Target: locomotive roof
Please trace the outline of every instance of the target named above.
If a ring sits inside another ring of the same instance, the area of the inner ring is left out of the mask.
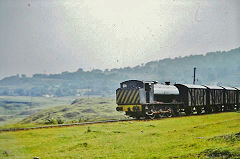
[[[169,94],[174,95],[178,95],[179,93],[179,89],[178,91],[177,87],[170,85],[156,84],[154,84],[154,94],[167,94],[171,95]]]
[[[205,89],[207,88],[201,85],[185,84],[177,84],[175,85],[180,85],[184,86],[188,88],[196,88],[201,89]]]
[[[122,83],[135,82],[142,82],[144,81],[136,80],[129,80],[121,82]]]
[[[224,86],[220,86],[223,88],[227,90],[236,90],[236,88]]]
[[[223,88],[219,86],[207,85],[202,85],[210,89],[223,89]]]
[[[240,90],[240,87],[232,87],[238,90]]]
[[[121,82],[122,83],[136,82],[137,83],[154,83],[154,84],[158,82],[156,81],[151,81],[137,80],[129,80]]]

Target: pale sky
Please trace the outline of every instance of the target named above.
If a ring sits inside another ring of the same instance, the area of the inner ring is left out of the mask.
[[[240,47],[240,0],[234,0],[158,0],[90,0],[86,1],[80,0],[0,0],[0,79],[9,75],[22,74],[31,75],[35,73],[59,73],[65,71],[76,71],[79,67],[85,70],[100,69],[108,69],[139,65],[150,61],[168,58],[198,54],[204,54],[208,52],[228,50],[235,48]]]

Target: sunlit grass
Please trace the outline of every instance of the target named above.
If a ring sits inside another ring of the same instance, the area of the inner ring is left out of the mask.
[[[240,113],[221,113],[219,114],[185,117],[159,120],[157,121],[142,121],[124,122],[104,124],[100,124],[85,126],[80,126],[60,128],[43,129],[24,131],[0,133],[0,158],[33,158],[34,156],[38,156],[42,158],[169,158],[173,157],[188,158],[192,158],[203,157],[216,152],[220,153],[224,150],[230,153],[232,157],[240,156],[239,152],[240,148],[240,139],[234,136],[236,133],[240,132]],[[233,134],[233,138],[221,138],[222,135],[228,135]]]

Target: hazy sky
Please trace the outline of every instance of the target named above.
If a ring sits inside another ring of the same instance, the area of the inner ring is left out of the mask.
[[[114,68],[130,66],[134,66],[154,60],[157,60],[169,57],[183,56],[193,54],[205,54],[206,52],[222,50],[229,50],[240,46],[240,0],[191,0],[101,0],[91,0],[87,1],[79,0],[0,0],[0,78],[11,75],[18,74],[25,74],[30,75],[34,73],[58,73],[64,71],[75,71],[79,68],[83,68],[84,70]]]

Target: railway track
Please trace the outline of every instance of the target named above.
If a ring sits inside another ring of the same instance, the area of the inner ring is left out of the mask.
[[[121,122],[126,121],[152,121],[157,120],[168,119],[168,117],[163,117],[165,118],[149,119],[133,119],[117,120],[109,120],[103,121],[87,122],[78,123],[68,124],[51,125],[45,126],[34,127],[20,128],[12,128],[4,129],[0,129],[0,133],[3,132],[7,132],[24,131],[37,129],[41,129],[56,128],[67,127],[78,126],[89,125],[105,123]],[[183,116],[179,115],[181,116],[170,117],[172,118],[189,117],[189,116],[185,116],[185,115]],[[209,114],[202,114],[200,115],[194,114],[190,116],[196,116],[195,115],[199,116],[206,115],[211,115]],[[213,114],[223,113],[227,113],[225,112],[220,112],[216,113]]]
[[[65,124],[53,125],[43,126],[35,127],[19,128],[12,128],[4,129],[0,129],[0,132],[3,132],[24,131],[28,130],[41,129],[53,128],[66,127],[78,126],[85,125],[90,125],[94,124],[107,123],[119,122],[124,121],[129,121],[138,120],[136,119],[127,119],[125,120],[109,120],[103,121],[87,122],[77,123],[69,124]]]

